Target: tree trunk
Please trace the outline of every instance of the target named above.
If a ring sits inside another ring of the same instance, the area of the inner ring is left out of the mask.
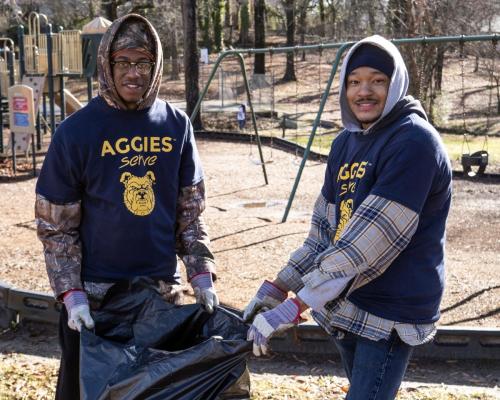
[[[497,114],[500,115],[500,78],[493,76],[494,79],[496,84],[496,88],[497,106]]]
[[[106,18],[112,21],[116,20],[118,18],[117,13],[117,1],[115,0],[110,0],[109,2],[105,3],[102,4],[102,5]]]
[[[352,23],[355,21],[359,21],[360,19],[359,17],[357,0],[351,0],[350,3],[351,3],[349,9],[349,28],[348,26],[349,32],[349,39],[351,40],[355,37],[357,33],[358,27],[357,23]]]
[[[388,19],[387,24],[389,27],[389,31],[392,35],[394,37],[398,38],[403,36],[403,30],[404,10],[405,8],[403,4],[405,0],[389,0],[388,5]]]
[[[389,0],[388,6],[390,11],[388,24],[391,30],[391,36],[396,38],[403,37],[414,37],[418,35],[420,25],[418,19],[413,15],[412,0]],[[425,77],[425,69],[426,63],[423,56],[426,51],[425,45],[418,48],[415,46],[402,46],[400,50],[406,63],[407,68],[409,75],[410,81],[408,93],[417,98],[422,94],[426,94],[425,88],[421,86],[421,82]]]
[[[172,23],[174,28],[170,30],[169,35],[170,42],[169,46],[171,50],[171,54],[172,66],[170,79],[174,80],[178,80],[179,78],[180,70],[178,57],[178,47],[177,32],[175,18]]]
[[[248,46],[249,40],[249,32],[250,16],[249,11],[248,0],[244,0],[240,8],[240,36],[239,43],[240,41],[240,46],[244,47]]]
[[[301,0],[300,4],[298,16],[298,25],[297,29],[299,36],[299,43],[301,46],[305,45],[305,36],[307,24],[307,9],[309,4],[309,0]],[[305,51],[302,51],[301,58],[302,61],[306,61]]]
[[[331,35],[334,39],[336,37],[337,33],[338,30],[336,29],[337,17],[337,10],[335,6],[332,1],[332,4],[330,5],[331,19],[331,25],[332,31]]]
[[[293,47],[295,44],[295,0],[285,0],[284,4],[286,20],[286,27],[287,25],[286,34],[287,38],[286,45],[288,47]],[[289,52],[286,56],[286,68],[285,73],[282,79],[284,81],[296,81],[295,69],[294,60],[295,52]]]
[[[318,1],[320,20],[319,32],[319,36],[323,38],[325,35],[325,27],[326,23],[325,18],[325,11],[324,0],[320,0]]]
[[[232,10],[232,22],[233,30],[237,31],[239,30],[240,22],[239,24],[240,7],[239,3],[236,3],[234,8]]]
[[[96,0],[89,0],[89,16],[92,21],[95,17],[95,6],[94,1]]]
[[[376,16],[375,2],[369,2],[371,3],[367,6],[368,8],[368,17],[369,21],[370,35],[372,35],[376,33],[376,19],[375,14]]]
[[[254,0],[254,38],[255,42],[254,44],[255,48],[265,48],[266,44],[265,37],[266,39],[265,24],[265,0]],[[265,74],[265,53],[260,53],[255,55],[254,60],[254,74]]]
[[[444,65],[444,58],[446,50],[445,46],[439,46],[437,50],[437,55],[435,68],[434,77],[435,82],[434,87],[437,93],[440,93],[442,90],[443,71]]]
[[[211,5],[212,11],[211,16],[212,14],[213,38],[214,49],[216,52],[220,52],[222,47],[223,32],[222,31],[223,9],[223,5],[220,0],[213,0]]]
[[[199,26],[201,31],[201,43],[202,47],[207,48],[210,53],[212,49],[212,43],[210,35],[211,24],[209,0],[201,0],[199,7],[200,12],[198,15]]]
[[[234,7],[232,6],[231,1],[232,0],[226,0],[225,2],[224,17],[224,42],[227,47],[231,48],[232,46],[233,27],[232,20],[232,11]]]
[[[184,66],[185,82],[186,104],[186,113],[190,117],[199,98],[199,61],[197,41],[196,6],[196,0],[182,0],[182,5],[184,41]],[[201,113],[198,113],[196,118],[192,122],[195,130],[202,130]]]
[[[230,28],[232,24],[231,21],[231,12],[232,14],[231,0],[225,0],[224,9],[224,27],[226,28]]]

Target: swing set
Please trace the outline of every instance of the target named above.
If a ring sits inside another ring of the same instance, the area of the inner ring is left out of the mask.
[[[298,55],[300,51],[317,51],[319,55],[318,72],[318,97],[321,98],[322,89],[321,74],[321,65],[323,49],[328,48],[328,45],[322,44],[314,45],[287,47],[273,47],[261,49],[233,50],[221,52],[203,86],[203,89],[191,117],[192,121],[201,109],[202,102],[207,95],[210,85],[217,75],[217,71],[222,69],[221,64],[224,59],[236,59],[240,67],[241,75],[243,78],[243,84],[246,95],[247,110],[249,110],[251,115],[253,128],[251,128],[247,134],[249,138],[249,158],[251,163],[262,167],[265,183],[268,184],[266,165],[273,163],[273,151],[275,138],[273,132],[268,136],[270,149],[268,157],[264,157],[264,153],[262,149],[262,142],[257,125],[257,120],[255,103],[260,101],[260,92],[256,100],[246,69],[245,57],[260,53],[269,55],[269,62],[266,66],[266,70],[270,73],[270,82],[265,84],[270,86],[270,110],[265,110],[265,112],[275,116],[275,95],[274,91],[275,83],[275,55],[279,53],[282,54],[293,52],[295,60],[295,65],[299,66],[299,59]],[[281,125],[283,129],[283,139],[285,136],[285,129],[294,129],[293,138],[297,144],[300,136],[304,136],[308,137],[310,135],[299,135],[299,130],[303,128],[299,126],[299,118],[301,114],[298,106],[299,90],[297,80],[294,87],[295,97],[294,105],[295,109],[295,114],[283,114]],[[295,157],[293,163],[299,166],[300,162],[300,157],[298,148],[295,148]],[[256,145],[258,149],[258,157],[255,157],[254,150]],[[258,83],[262,84],[263,80],[259,75]],[[238,86],[237,80],[234,85],[235,91]],[[241,103],[240,99],[236,98],[236,103]]]
[[[222,61],[228,57],[236,57],[239,63],[244,82],[247,95],[247,101],[252,117],[253,129],[259,151],[260,163],[262,167],[265,183],[268,184],[268,180],[256,118],[252,101],[252,94],[249,87],[243,55],[274,53],[286,53],[302,51],[315,51],[327,49],[336,49],[336,55],[325,87],[322,92],[321,101],[314,122],[288,201],[282,221],[286,221],[290,210],[307,160],[317,131],[321,124],[321,118],[342,56],[355,42],[350,42],[288,47],[255,49],[234,49],[220,53],[214,65],[191,116],[192,121],[197,116],[202,102],[206,95],[210,84]],[[500,35],[494,34],[493,35],[451,36],[393,39],[392,42],[396,45],[422,45],[440,43],[491,42],[495,51]],[[483,149],[482,151],[471,153],[469,149],[467,153],[463,151],[462,162],[465,173],[469,176],[483,174],[488,162],[487,143],[487,137],[489,126],[489,116],[488,118]],[[491,108],[491,94],[490,92],[489,111]],[[473,171],[471,167],[478,167],[478,171]],[[490,80],[493,81],[493,71],[490,75]],[[466,135],[463,139],[468,146]],[[494,85],[490,84],[490,88]]]

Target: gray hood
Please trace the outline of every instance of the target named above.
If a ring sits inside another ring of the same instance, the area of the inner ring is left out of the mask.
[[[396,46],[386,39],[378,35],[373,35],[358,42],[350,48],[343,62],[340,74],[340,85],[339,92],[341,115],[343,125],[346,130],[353,132],[362,132],[364,131],[349,107],[346,96],[345,80],[346,68],[353,53],[361,44],[368,43],[377,46],[388,53],[394,61],[394,70],[392,74],[386,103],[383,111],[379,119],[367,129],[364,133],[368,133],[375,126],[386,116],[391,112],[396,104],[405,97],[409,84],[409,78],[407,69],[400,53]]]

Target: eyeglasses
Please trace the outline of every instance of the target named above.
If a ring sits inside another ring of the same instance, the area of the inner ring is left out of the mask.
[[[142,75],[145,75],[150,73],[155,63],[151,62],[143,61],[136,62],[124,61],[111,61],[111,65],[115,66],[117,70],[124,73],[128,73],[133,65],[137,72]]]

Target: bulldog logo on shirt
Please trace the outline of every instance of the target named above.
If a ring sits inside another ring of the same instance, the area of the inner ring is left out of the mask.
[[[342,232],[349,221],[351,217],[353,209],[353,200],[351,199],[341,200],[339,207],[340,209],[340,219],[337,228],[334,240],[335,243],[340,237]]]
[[[125,188],[123,196],[125,205],[130,212],[138,216],[145,216],[151,213],[155,205],[155,197],[153,189],[153,185],[155,182],[155,176],[152,171],[148,171],[145,176],[141,177],[135,176],[128,172],[121,173],[120,182],[124,184]]]

